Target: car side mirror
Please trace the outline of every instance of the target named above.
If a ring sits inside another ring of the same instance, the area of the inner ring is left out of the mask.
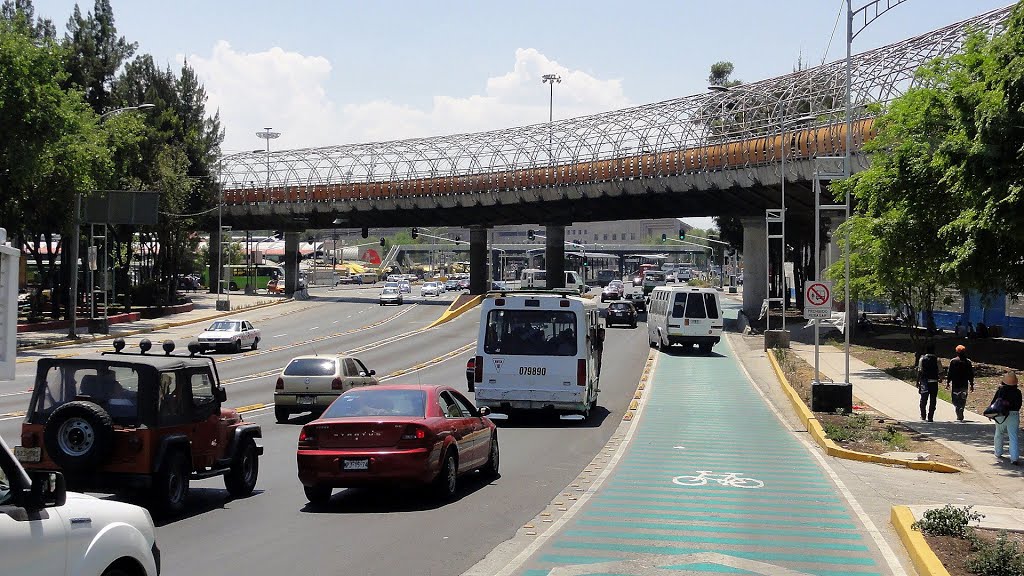
[[[226,390],[222,387],[218,387],[216,390],[216,397],[218,401],[222,403],[227,401],[227,397]]]
[[[371,375],[369,376],[374,376],[376,374],[375,370],[373,370],[371,369],[369,374]]]
[[[31,509],[38,509],[64,505],[66,501],[66,483],[63,475],[59,472],[32,472],[31,477],[32,483],[27,495],[26,508]]]
[[[487,406],[483,406],[478,409],[478,411],[481,417],[485,417],[490,415],[491,413],[491,409]]]

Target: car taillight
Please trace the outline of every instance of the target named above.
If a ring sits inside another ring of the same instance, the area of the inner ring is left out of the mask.
[[[336,377],[332,380],[331,385],[331,389],[334,390],[342,390],[343,388],[343,383],[341,378]]]
[[[587,368],[585,359],[579,359],[577,365],[577,385],[584,386],[587,384]]]
[[[481,383],[483,378],[483,360],[482,356],[476,356],[474,366],[474,379],[476,383]]]
[[[420,425],[410,424],[404,430],[400,438],[399,445],[412,446],[419,446],[431,441],[432,434],[428,428]]]
[[[284,382],[282,377],[278,377],[276,381],[276,385],[275,388],[277,390],[283,390],[284,388]]]
[[[311,449],[317,447],[317,439],[315,431],[310,428],[304,427],[300,432],[298,443],[298,447],[301,449]]]

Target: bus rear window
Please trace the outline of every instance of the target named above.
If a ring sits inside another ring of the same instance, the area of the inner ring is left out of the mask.
[[[484,350],[486,354],[561,356],[576,356],[578,348],[577,337],[577,314],[571,311],[532,310],[506,310],[491,310],[488,315]]]

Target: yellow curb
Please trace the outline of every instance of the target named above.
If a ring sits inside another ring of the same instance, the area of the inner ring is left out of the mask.
[[[841,447],[832,440],[828,438],[821,424],[804,402],[797,391],[790,385],[775,357],[774,352],[770,350],[767,356],[784,391],[811,437],[831,456],[845,459],[904,467],[916,470],[922,470],[945,473],[953,473],[964,472],[960,468],[938,462],[928,461],[909,461],[849,450]]]
[[[452,320],[478,305],[482,302],[484,295],[476,295],[460,307],[453,309],[454,303],[436,320],[427,327],[429,329]]]
[[[236,412],[242,413],[257,410],[263,408],[267,406],[266,404],[252,404],[235,408]]]
[[[222,317],[263,308],[295,300],[290,298],[274,302],[259,304],[249,307],[240,308],[197,319],[175,322],[165,323],[148,328],[114,334],[110,334],[76,340],[65,340],[52,343],[21,347],[17,349],[18,352],[30,350],[48,349],[122,337],[128,337],[151,332],[203,322]],[[37,360],[37,357],[28,359],[19,359],[15,362],[28,362]]]
[[[891,522],[910,557],[917,571],[920,576],[949,576],[949,573],[932,550],[920,532],[911,528],[914,521],[913,513],[907,506],[893,505],[891,509]]]

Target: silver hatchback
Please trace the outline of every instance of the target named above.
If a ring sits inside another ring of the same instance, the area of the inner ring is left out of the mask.
[[[309,355],[295,357],[288,363],[277,378],[274,395],[275,417],[279,423],[286,422],[291,414],[303,412],[319,413],[326,409],[334,400],[344,392],[352,388],[379,384],[374,370],[369,370],[359,359],[349,356],[328,356]]]

